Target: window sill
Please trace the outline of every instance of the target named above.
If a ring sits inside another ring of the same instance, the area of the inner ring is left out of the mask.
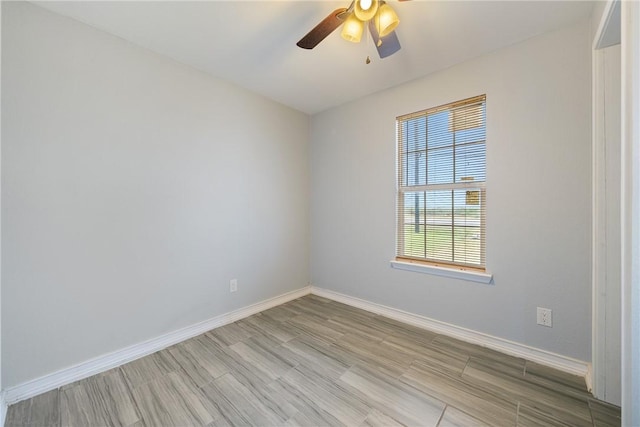
[[[453,268],[449,268],[418,263],[415,263],[392,260],[390,262],[392,267],[397,269],[435,275],[487,284],[491,284],[493,277],[491,273],[460,269]]]

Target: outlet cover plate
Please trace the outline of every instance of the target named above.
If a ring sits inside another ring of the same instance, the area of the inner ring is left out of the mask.
[[[229,291],[232,293],[237,291],[238,282],[237,279],[234,279],[230,280],[230,286]]]
[[[537,307],[537,324],[540,325],[548,327],[552,327],[552,310],[547,308]]]

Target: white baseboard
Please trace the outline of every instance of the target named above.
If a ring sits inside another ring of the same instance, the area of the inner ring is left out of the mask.
[[[89,360],[78,364],[6,389],[1,403],[6,406],[35,396],[127,363],[168,347],[216,328],[236,321],[303,296],[310,293],[310,285],[306,287],[277,296],[209,319],[143,342]]]
[[[593,392],[593,366],[590,362],[588,365],[588,371],[586,375],[585,376],[585,380],[587,388],[587,389],[590,393],[594,394],[595,397],[597,397]]]
[[[474,344],[493,349],[506,354],[518,357],[544,365],[569,373],[584,377],[590,387],[590,363],[504,339],[436,320],[390,307],[353,297],[329,290],[312,286],[310,293],[323,297],[403,322]]]

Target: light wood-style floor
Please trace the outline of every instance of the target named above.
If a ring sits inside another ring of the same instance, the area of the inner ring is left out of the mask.
[[[596,400],[586,391],[584,380],[540,365],[433,333],[345,305],[314,296],[307,296],[214,330],[123,366],[13,405],[8,410],[6,426],[157,426],[228,425],[278,426],[285,425],[319,426],[330,425],[365,426],[474,426],[479,425],[506,426],[599,426],[620,425],[620,409]]]

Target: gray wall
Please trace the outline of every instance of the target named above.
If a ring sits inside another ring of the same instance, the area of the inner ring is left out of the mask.
[[[311,121],[311,272],[314,285],[578,359],[591,361],[591,169],[591,66],[589,21],[579,25],[540,36],[440,72],[316,115]],[[487,267],[494,275],[493,286],[393,269],[388,264],[395,254],[395,211],[396,185],[395,116],[486,93],[487,97],[487,198]],[[553,309],[553,329],[536,325],[536,306]]]
[[[308,120],[307,116],[67,18],[59,16],[27,3],[2,2],[2,359],[3,387],[8,387],[197,322],[302,287],[308,284]],[[229,294],[229,279],[239,279],[239,292]]]

